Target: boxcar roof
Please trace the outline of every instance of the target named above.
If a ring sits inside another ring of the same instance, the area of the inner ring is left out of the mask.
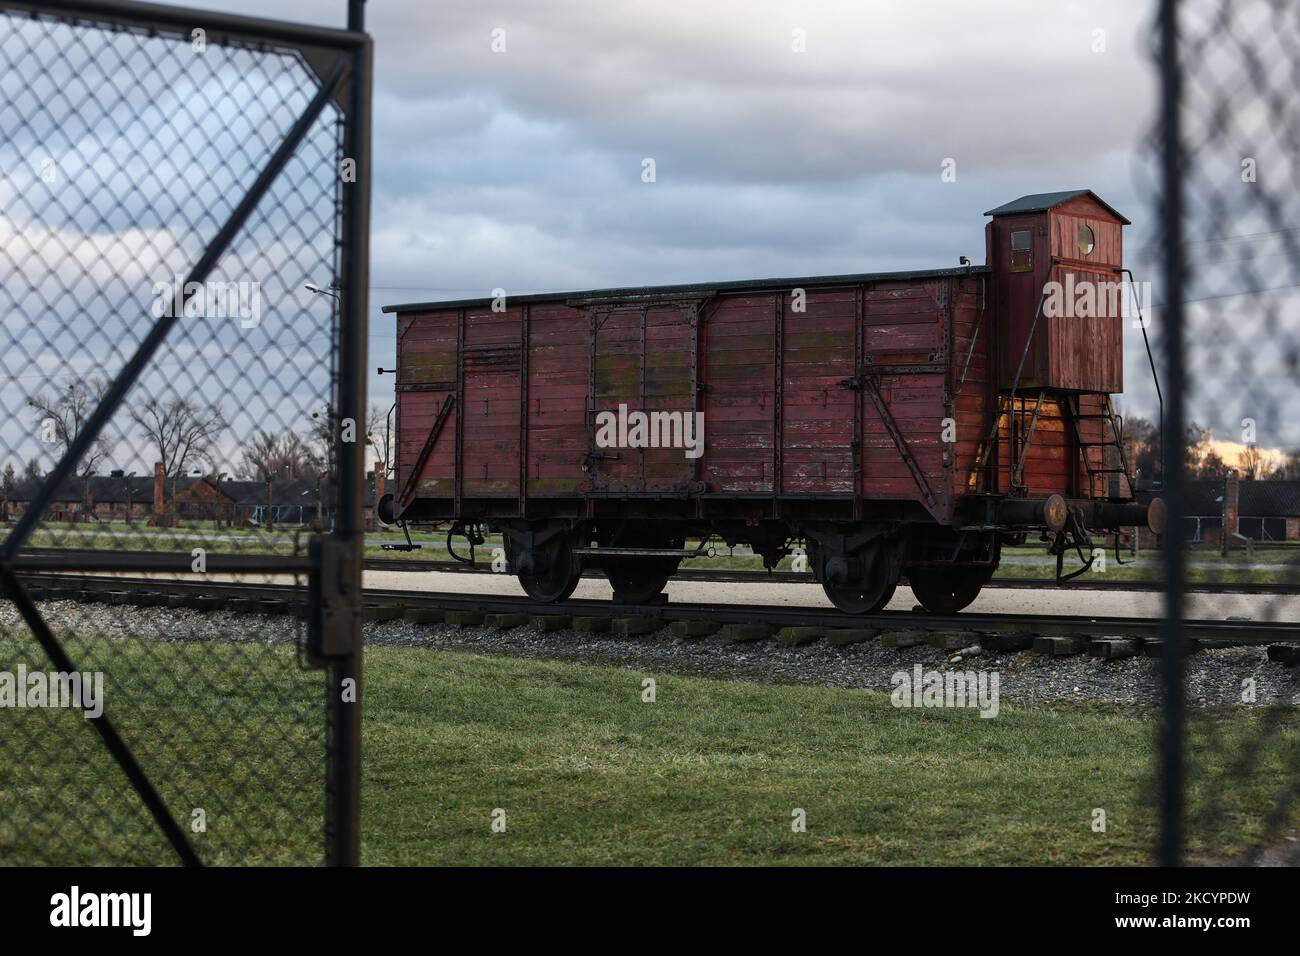
[[[585,302],[650,300],[667,297],[703,296],[714,293],[756,292],[795,288],[813,288],[852,285],[869,282],[938,278],[991,272],[990,267],[971,265],[942,269],[784,278],[772,278],[718,282],[524,294],[508,296],[506,301],[513,303],[566,302],[576,300]],[[472,299],[432,301],[386,305],[381,308],[384,313],[430,310],[444,308],[472,308],[490,305],[494,300],[492,296]]]
[[[1077,189],[1027,195],[985,212],[984,215],[993,216],[1042,212],[1053,208],[1063,203],[1081,196],[1088,196],[1126,225],[1131,224],[1129,220],[1089,189]]]

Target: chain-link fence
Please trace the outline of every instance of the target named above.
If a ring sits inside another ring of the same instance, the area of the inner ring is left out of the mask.
[[[364,315],[370,50],[355,3],[349,31],[334,31],[128,3],[0,3],[0,466],[4,473],[0,670],[0,859],[13,863],[300,862],[355,859],[356,743],[355,683],[364,428]]]
[[[1277,664],[1293,660],[1294,648],[1280,644],[1266,657],[1261,646],[1221,649],[1208,667],[1180,626],[1190,618],[1295,621],[1300,604],[1300,395],[1300,79],[1300,7],[1284,0],[1161,0],[1153,46],[1161,74],[1159,259],[1161,307],[1154,322],[1166,394],[1164,480],[1171,529],[1164,546],[1168,620],[1163,662],[1165,698],[1160,777],[1164,862],[1300,862],[1296,841],[1300,791],[1300,730],[1294,709],[1300,690],[1294,671]],[[1190,584],[1215,580],[1243,584],[1235,593],[1191,593]],[[1268,811],[1247,815],[1240,808],[1263,805]]]

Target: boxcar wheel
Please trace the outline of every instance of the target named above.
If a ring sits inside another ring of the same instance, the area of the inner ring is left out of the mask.
[[[897,583],[883,579],[866,588],[849,585],[836,585],[823,581],[823,589],[828,598],[837,609],[850,614],[866,614],[880,610],[886,606],[893,597]]]
[[[667,567],[662,561],[636,562],[625,560],[604,571],[614,591],[614,600],[619,603],[633,605],[646,604],[662,593],[669,579],[676,570],[676,562]]]
[[[557,537],[551,551],[548,571],[540,574],[518,574],[518,580],[528,596],[534,600],[543,603],[557,603],[568,599],[576,588],[581,576],[581,568],[575,560],[568,541],[561,537]]]
[[[928,568],[908,572],[908,581],[916,598],[928,611],[938,614],[955,614],[970,605],[978,596],[983,586],[991,576],[991,572],[971,568],[936,569]]]
[[[853,583],[834,583],[827,581],[822,582],[823,589],[828,598],[837,609],[850,614],[864,614],[876,612],[888,605],[895,592],[900,572],[899,555],[896,545],[891,541],[882,541],[869,546],[859,557],[865,562],[864,579]]]

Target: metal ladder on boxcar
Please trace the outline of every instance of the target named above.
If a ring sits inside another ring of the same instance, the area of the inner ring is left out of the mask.
[[[991,451],[1000,442],[1002,425],[1005,417],[1007,425],[1011,456],[1008,468],[1010,476],[1010,491],[1012,495],[1025,493],[1027,488],[1023,480],[1026,453],[1035,432],[1046,394],[1046,390],[1040,390],[1033,401],[1032,412],[1027,398],[1015,396],[1014,392],[1009,394],[999,394],[991,430],[981,441],[968,481],[968,487],[975,493],[987,491],[985,468]]]
[[[1081,394],[1052,393],[1061,418],[1067,419],[1072,430],[1079,459],[1088,481],[1088,497],[1096,499],[1099,485],[1113,475],[1123,475],[1131,483],[1132,479],[1124,453],[1122,417],[1115,413],[1108,393],[1096,393],[1103,397],[1102,411],[1095,413],[1083,413]],[[1009,464],[1010,494],[1027,494],[1024,476],[1028,453],[1048,395],[1047,390],[1039,390],[1034,398],[1006,394],[999,395],[992,430],[981,440],[968,484],[973,492],[984,491],[986,463],[991,450],[1000,439],[1003,420],[1006,419],[1011,457]],[[1080,428],[1080,421],[1104,420],[1103,434],[1110,434],[1101,441],[1086,441]],[[1089,452],[1093,448],[1113,448],[1118,467],[1111,467],[1103,450],[1100,467],[1094,467]],[[1103,497],[1111,497],[1109,490],[1102,485]]]
[[[1123,476],[1132,493],[1132,475],[1129,470],[1123,445],[1123,418],[1114,411],[1110,395],[1106,393],[1085,393],[1100,395],[1102,399],[1102,408],[1099,412],[1085,414],[1082,410],[1083,393],[1065,395],[1062,404],[1068,413],[1080,459],[1088,479],[1088,497],[1092,498],[1117,496],[1108,485],[1112,476]],[[1095,441],[1085,441],[1080,426],[1081,421],[1100,421],[1104,423],[1102,439]],[[1102,448],[1101,467],[1093,468],[1089,451],[1093,448]],[[1114,449],[1114,466],[1109,462],[1105,449]],[[1098,483],[1100,479],[1102,494],[1098,494]]]

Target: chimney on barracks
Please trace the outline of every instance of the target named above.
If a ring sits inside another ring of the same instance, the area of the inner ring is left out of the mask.
[[[1228,470],[1225,480],[1223,503],[1223,524],[1221,534],[1221,555],[1227,555],[1232,537],[1239,529],[1239,476],[1237,470]]]
[[[165,525],[165,506],[164,487],[165,475],[163,462],[156,462],[154,468],[154,483],[153,502],[154,524],[159,527]]]

